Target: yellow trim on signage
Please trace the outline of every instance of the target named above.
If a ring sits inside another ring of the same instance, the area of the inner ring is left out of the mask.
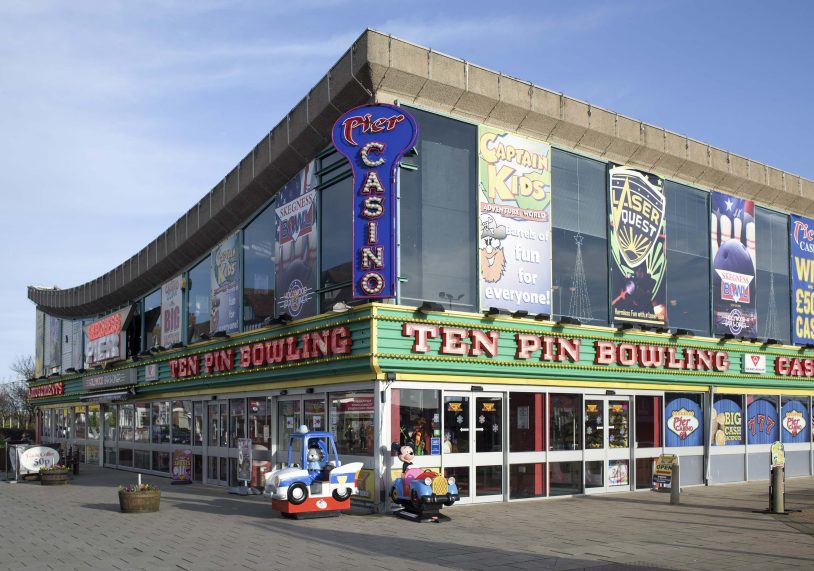
[[[370,329],[370,362],[372,370],[378,381],[384,378],[377,359],[378,339],[377,325],[376,321],[378,310],[377,304],[371,304]]]
[[[709,387],[704,385],[654,384],[650,383],[612,382],[594,380],[538,379],[507,378],[471,376],[434,375],[410,374],[397,374],[397,380],[406,381],[437,382],[445,382],[463,384],[487,384],[498,385],[502,384],[515,385],[584,387],[603,389],[637,389],[683,391],[707,391]]]
[[[715,387],[716,394],[744,394],[757,395],[778,395],[808,396],[814,394],[814,390],[794,389],[789,389],[773,387],[760,387],[758,386],[745,388],[739,387]]]

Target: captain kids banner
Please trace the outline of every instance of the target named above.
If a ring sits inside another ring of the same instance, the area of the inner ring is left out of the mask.
[[[713,286],[712,290],[713,304],[714,335],[729,334],[751,338],[757,337],[756,284],[756,234],[754,202],[715,192],[711,192],[711,251],[713,262]]]
[[[790,252],[792,260],[792,300],[794,329],[793,340],[794,344],[802,345],[814,343],[814,220],[792,214],[790,231],[791,237]]]
[[[551,313],[551,161],[549,145],[483,126],[479,130],[479,154],[480,160],[479,193],[480,233],[479,253],[482,308],[500,307],[512,310],[524,310],[530,313]]]
[[[610,197],[611,213],[609,246],[611,250],[611,299],[613,323],[629,322],[653,325],[664,325],[666,321],[666,293],[665,289],[666,257],[666,226],[665,219],[666,201],[663,189],[663,180],[657,176],[624,167],[610,168]]]

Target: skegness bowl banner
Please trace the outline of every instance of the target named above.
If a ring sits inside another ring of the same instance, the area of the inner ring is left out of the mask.
[[[396,198],[395,185],[396,171],[400,158],[414,146],[418,132],[417,122],[403,109],[389,104],[370,104],[351,109],[338,118],[332,130],[333,143],[337,150],[347,158],[352,168],[354,184],[353,227],[354,235],[353,292],[354,298],[379,299],[396,297]]]

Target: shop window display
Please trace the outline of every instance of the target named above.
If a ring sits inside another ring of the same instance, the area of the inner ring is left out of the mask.
[[[151,439],[152,443],[170,443],[170,401],[159,401],[152,403],[152,426],[151,431],[152,435]]]
[[[322,397],[315,399],[305,399],[303,403],[304,419],[305,424],[311,431],[323,431],[325,428],[325,401]]]
[[[338,453],[341,454],[372,456],[374,451],[374,414],[373,391],[360,391],[344,393],[330,393],[330,412],[329,431],[335,435]]]
[[[426,389],[393,389],[391,399],[391,417],[393,422],[394,434],[398,433],[398,440],[401,445],[409,444],[413,445],[416,456],[439,454],[441,450],[441,427],[439,411],[439,391]],[[451,452],[451,437],[444,437],[444,444]]]
[[[629,448],[629,401],[614,401],[612,400],[608,402],[608,448]]]
[[[470,408],[470,398],[466,396],[444,396],[444,428],[443,453],[468,453],[470,449],[470,422],[469,418]]]
[[[190,400],[177,400],[172,402],[172,441],[174,444],[191,445],[191,413],[192,405]]]
[[[545,405],[546,397],[545,393],[511,392],[509,401],[510,429],[509,433],[510,451],[514,452],[545,451]]]
[[[550,450],[554,451],[561,450],[582,450],[582,395],[559,394],[553,393],[550,396]]]
[[[271,434],[270,418],[268,412],[268,401],[267,397],[250,397],[248,400],[249,413],[248,424],[248,438],[252,439],[252,444],[256,447],[261,446],[266,449]]]

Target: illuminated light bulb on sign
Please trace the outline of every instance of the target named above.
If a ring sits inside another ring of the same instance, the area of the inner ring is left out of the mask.
[[[353,221],[354,237],[353,298],[382,299],[396,297],[396,195],[395,191],[396,171],[400,159],[414,146],[418,132],[417,124],[413,117],[403,109],[389,104],[369,104],[352,109],[338,118],[332,130],[332,138],[335,148],[348,159],[353,171],[354,190]]]

